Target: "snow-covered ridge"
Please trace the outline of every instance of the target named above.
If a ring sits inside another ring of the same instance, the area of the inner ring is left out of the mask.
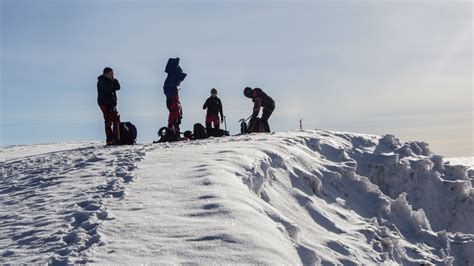
[[[380,136],[324,131],[304,131],[272,134],[251,135],[168,144],[152,144],[106,148],[96,144],[70,150],[25,157],[18,156],[1,164],[0,187],[0,263],[53,262],[86,263],[208,263],[323,264],[425,263],[467,265],[474,264],[474,191],[472,187],[474,174],[468,167],[447,164],[441,156],[433,155],[424,142],[402,142],[392,135]]]
[[[99,144],[98,142],[75,142],[73,143],[53,143],[45,144],[23,145],[11,145],[4,147],[0,148],[0,162],[21,158],[56,152],[81,148]]]
[[[463,165],[469,167],[470,170],[474,170],[474,157],[472,156],[470,157],[454,157],[446,158],[445,161],[446,161],[453,165]]]

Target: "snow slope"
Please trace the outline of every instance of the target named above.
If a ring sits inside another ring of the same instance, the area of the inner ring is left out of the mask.
[[[4,162],[5,160],[9,160],[28,157],[31,156],[36,156],[42,154],[52,153],[54,152],[75,149],[84,147],[89,146],[94,143],[88,142],[79,142],[77,143],[64,143],[46,144],[24,145],[13,145],[0,149],[0,162]],[[99,144],[96,141],[95,144]]]
[[[474,157],[450,157],[452,158],[447,158],[446,161],[454,165],[461,165],[468,166],[470,170],[471,169],[474,169]]]
[[[96,143],[81,143],[82,147],[43,154],[11,157],[1,164],[0,187],[0,263],[44,263],[49,262],[135,264],[141,263],[258,264],[312,265],[317,264],[417,264],[424,263],[466,265],[474,265],[474,222],[473,172],[466,167],[447,164],[442,157],[431,154],[425,142],[402,142],[391,135],[377,136],[325,131],[304,131],[272,134],[251,135],[166,144],[149,144],[124,147],[104,147]]]

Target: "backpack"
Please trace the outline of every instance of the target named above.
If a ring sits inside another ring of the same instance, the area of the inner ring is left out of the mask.
[[[137,134],[137,130],[135,126],[130,122],[122,122],[119,124],[120,140],[120,145],[132,145],[136,143]]]
[[[183,133],[184,137],[188,139],[188,140],[192,140],[194,139],[194,135],[193,135],[192,131],[188,130]]]
[[[219,137],[228,136],[230,135],[229,132],[221,129],[212,128],[208,128],[210,129],[207,129],[207,132],[210,137]]]
[[[241,119],[240,122],[241,122],[240,127],[240,134],[248,134],[247,128],[247,124],[244,119]]]
[[[179,137],[174,131],[167,127],[162,127],[158,132],[158,136],[161,138],[156,142],[171,142],[179,140]]]
[[[195,125],[194,123],[193,131],[194,135],[194,139],[205,139],[209,137],[204,126],[202,124],[198,123],[196,123]]]
[[[263,125],[261,122],[260,118],[256,117],[256,118],[250,120],[248,124],[244,121],[246,120],[241,120],[241,134],[245,134],[256,133],[265,132],[265,130]]]

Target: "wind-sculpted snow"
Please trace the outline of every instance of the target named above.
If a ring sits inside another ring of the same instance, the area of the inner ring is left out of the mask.
[[[443,163],[443,158],[432,154],[427,147],[426,143],[414,142],[402,143],[392,135],[386,135],[376,144],[374,152],[368,153],[360,149],[352,149],[349,154],[358,164],[357,173],[361,175],[366,176],[386,194],[392,198],[396,198],[404,194],[414,209],[422,209],[428,218],[434,230],[446,230],[452,232],[474,233],[474,222],[466,222],[474,217],[474,203],[472,183],[472,177],[468,176],[468,167],[459,165],[455,166]],[[356,141],[346,135],[350,142]]]
[[[264,153],[242,180],[250,189],[271,205],[284,212],[291,208],[289,202],[280,202],[280,193],[275,191],[278,186],[293,188],[294,198],[301,209],[306,211],[313,219],[315,224],[323,229],[319,236],[335,237],[347,247],[354,247],[362,238],[352,240],[352,236],[362,234],[364,239],[371,248],[370,254],[362,254],[370,258],[357,257],[358,253],[342,252],[339,246],[328,253],[313,248],[321,241],[317,234],[301,243],[306,249],[313,250],[318,254],[316,263],[332,262],[371,263],[389,261],[405,264],[433,263],[448,264],[454,262],[459,265],[472,264],[474,256],[474,237],[473,233],[474,203],[471,179],[467,174],[467,167],[446,165],[441,156],[433,156],[425,143],[410,142],[401,144],[395,137],[389,135],[382,137],[320,131],[316,133],[299,133],[297,137],[287,138],[283,137],[277,146],[269,145],[259,150]],[[348,231],[344,225],[353,214],[365,225],[363,229]],[[333,259],[332,252],[338,253],[348,258]],[[292,221],[301,221],[302,215],[298,214]],[[306,261],[302,258],[303,264],[312,264],[313,261]],[[317,228],[311,228],[309,233],[318,232]],[[460,233],[466,233],[462,239],[458,237]],[[330,249],[336,245],[332,244],[325,247]]]
[[[264,264],[268,265],[363,264],[407,264],[474,265],[474,231],[473,176],[467,167],[447,164],[442,157],[432,154],[425,142],[403,142],[391,135],[377,136],[325,131],[304,131],[272,134],[260,134],[175,143],[106,148],[95,145],[77,149],[21,158],[17,156],[3,163],[0,181],[0,263],[54,262],[116,264]]]

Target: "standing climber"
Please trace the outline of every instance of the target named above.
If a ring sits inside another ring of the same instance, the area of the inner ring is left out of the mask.
[[[97,87],[98,95],[98,104],[103,114],[105,126],[106,142],[107,146],[108,145],[120,144],[120,136],[119,132],[120,116],[116,109],[117,104],[117,100],[116,91],[120,90],[120,85],[117,79],[114,78],[114,73],[111,67],[104,67],[103,74],[98,77]]]
[[[163,89],[166,97],[166,105],[169,112],[168,123],[168,127],[175,135],[179,139],[181,119],[183,114],[181,104],[179,100],[178,88],[187,75],[183,71],[179,65],[180,58],[170,58],[167,63],[165,71],[167,73],[167,77],[164,83]]]
[[[207,113],[205,121],[206,126],[206,130],[209,131],[212,129],[219,129],[220,127],[220,122],[224,122],[224,118],[222,104],[221,100],[217,97],[217,91],[215,88],[211,89],[211,95],[206,101],[203,106],[203,109],[207,109]],[[220,115],[220,120],[219,117],[219,113]]]

